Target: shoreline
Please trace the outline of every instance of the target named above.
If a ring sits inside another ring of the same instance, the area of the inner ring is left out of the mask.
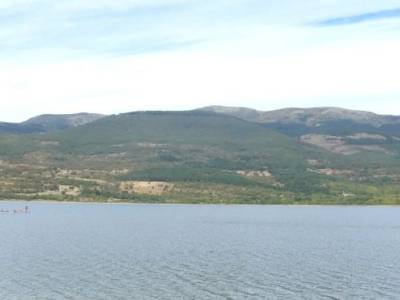
[[[156,203],[134,202],[112,202],[90,201],[69,201],[47,200],[34,200],[14,199],[0,200],[0,205],[3,203],[19,203],[48,204],[72,204],[74,205],[79,204],[83,204],[87,205],[91,204],[96,205],[131,205],[166,206],[175,205],[184,206],[182,205],[191,206],[273,206],[296,207],[383,207],[400,207],[400,205],[392,204],[384,205],[386,204],[273,204],[239,203],[172,203]]]

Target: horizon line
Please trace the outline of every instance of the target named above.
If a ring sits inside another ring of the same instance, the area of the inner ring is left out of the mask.
[[[353,112],[357,112],[370,113],[379,116],[395,117],[399,117],[400,115],[393,114],[379,113],[369,110],[347,108],[339,106],[310,106],[304,107],[290,106],[267,110],[259,109],[251,107],[244,106],[226,105],[208,105],[194,108],[190,109],[164,109],[160,110],[154,109],[146,109],[127,111],[112,113],[93,112],[87,111],[82,111],[74,113],[46,113],[35,115],[26,119],[22,121],[0,121],[0,124],[21,124],[27,122],[32,119],[40,117],[51,116],[72,116],[88,114],[91,115],[99,115],[104,117],[115,116],[125,114],[144,112],[181,112],[200,111],[206,109],[216,108],[239,109],[243,109],[250,110],[263,113],[280,111],[287,110],[295,110],[336,109]]]

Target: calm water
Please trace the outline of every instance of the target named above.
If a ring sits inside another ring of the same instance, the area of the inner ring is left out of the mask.
[[[400,207],[297,207],[275,206],[218,206],[55,204],[30,203],[31,214],[0,214],[0,299],[210,299],[400,299]],[[0,208],[24,207],[24,203],[0,202]]]

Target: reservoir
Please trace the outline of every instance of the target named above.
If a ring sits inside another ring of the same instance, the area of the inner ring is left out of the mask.
[[[144,299],[400,299],[400,207],[281,206],[175,205],[95,204],[27,202],[11,202],[0,202],[0,208],[10,212],[0,214],[0,299]],[[29,205],[30,213],[12,213],[14,209],[22,208]]]

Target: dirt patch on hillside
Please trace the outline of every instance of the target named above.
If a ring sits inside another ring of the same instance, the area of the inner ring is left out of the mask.
[[[162,195],[169,192],[173,190],[174,186],[174,184],[169,183],[165,182],[145,181],[125,181],[127,182],[122,182],[120,185],[120,190],[131,194],[135,194],[156,195]]]
[[[377,134],[360,133],[356,133],[356,134],[349,136],[348,137],[348,138],[356,140],[366,140],[364,139],[383,141],[388,139],[385,136]]]
[[[273,177],[271,173],[270,172],[266,170],[262,171],[247,170],[239,170],[241,171],[236,171],[237,174],[248,177],[260,177],[269,178]]]
[[[46,195],[63,196],[78,196],[82,193],[81,192],[80,188],[76,186],[66,185],[59,185],[58,188],[58,190],[52,191],[47,191],[39,193],[37,193],[37,195],[48,196]]]
[[[157,148],[161,148],[166,146],[166,144],[161,144],[153,143],[144,142],[140,143],[137,143],[138,146],[144,148],[151,148],[149,149]]]
[[[14,187],[15,185],[15,183],[14,182],[6,181],[0,181],[0,190],[4,191],[9,190],[9,189]]]
[[[327,168],[323,169],[308,169],[309,172],[325,175],[330,176],[340,176],[353,175],[354,173],[353,171],[349,170],[342,170],[336,169]]]
[[[381,146],[377,145],[359,145],[347,144],[344,138],[336,136],[324,135],[320,135],[310,134],[308,135],[304,135],[300,137],[301,142],[317,146],[334,153],[346,155],[350,155],[358,153],[364,151],[383,152],[389,154],[387,150]]]

